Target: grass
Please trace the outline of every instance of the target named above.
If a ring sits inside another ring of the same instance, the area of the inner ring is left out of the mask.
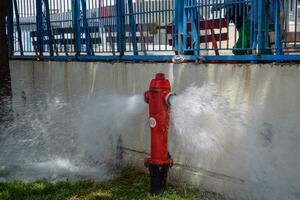
[[[149,177],[142,172],[129,168],[125,168],[120,171],[118,178],[105,182],[97,182],[89,180],[84,180],[76,182],[57,182],[53,183],[44,181],[39,181],[30,183],[26,183],[19,181],[0,183],[0,200],[76,200],[148,200],[191,200],[195,199],[204,200],[219,200],[223,199],[219,194],[201,191],[194,189],[183,188],[169,184],[167,191],[156,197],[151,197],[149,194]]]

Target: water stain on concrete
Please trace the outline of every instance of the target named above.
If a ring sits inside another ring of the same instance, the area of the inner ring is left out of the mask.
[[[272,144],[273,140],[274,132],[272,125],[272,124],[266,122],[263,124],[263,128],[261,132],[260,130],[260,135],[262,136],[264,140],[264,144],[262,145],[267,146],[268,146]]]

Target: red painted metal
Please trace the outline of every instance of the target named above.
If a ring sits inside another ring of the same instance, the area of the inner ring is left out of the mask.
[[[153,165],[167,165],[172,166],[172,160],[169,155],[168,150],[168,136],[169,118],[169,114],[170,108],[168,104],[167,99],[171,93],[171,89],[170,82],[166,79],[164,73],[159,73],[155,75],[155,79],[152,79],[150,85],[149,90],[145,92],[144,96],[145,100],[149,105],[149,112],[151,132],[151,153],[150,158],[146,158],[144,162],[146,166]]]

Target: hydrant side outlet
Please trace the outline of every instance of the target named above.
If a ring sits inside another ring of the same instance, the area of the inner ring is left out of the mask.
[[[145,92],[144,96],[145,100],[149,105],[149,118],[151,133],[151,149],[150,158],[146,158],[144,164],[149,168],[151,179],[151,193],[155,195],[165,190],[166,186],[166,182],[167,174],[169,167],[172,166],[172,160],[168,151],[168,138],[169,116],[170,107],[166,100],[170,96],[171,92],[171,88],[170,83],[165,77],[163,73],[157,73],[155,79],[151,79],[149,90]]]

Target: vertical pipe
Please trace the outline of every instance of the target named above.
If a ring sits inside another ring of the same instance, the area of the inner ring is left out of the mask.
[[[48,35],[49,41],[50,56],[53,56],[54,55],[53,46],[53,37],[51,27],[50,19],[49,4],[48,0],[44,0],[44,4],[46,13],[46,23]]]
[[[155,10],[155,6],[154,1],[150,1],[150,8],[151,18],[151,22],[152,30],[155,30],[155,24],[156,20],[155,19],[156,15]],[[152,49],[154,52],[155,48],[155,43],[156,39],[155,34],[152,34]]]
[[[257,13],[254,8],[257,8],[257,0],[253,0],[251,7],[250,16],[251,21],[251,25],[253,28],[251,36],[252,40],[252,44],[251,42],[252,48],[252,55],[256,55],[258,53],[256,52],[257,46],[257,37],[258,33],[257,20]],[[252,63],[254,63],[253,61]]]
[[[87,19],[87,13],[86,15],[87,9],[86,4],[86,0],[81,0],[82,5],[83,21],[83,25],[85,33],[85,37],[86,49],[87,55],[91,55],[92,54],[91,43],[90,36],[89,27]]]
[[[208,0],[205,0],[205,4],[203,5],[201,5],[201,10],[202,14],[201,15],[203,16],[200,16],[200,20],[207,19],[209,18],[208,14],[206,10],[207,10],[207,6],[211,3],[208,2]],[[208,38],[208,20],[203,21],[205,22],[205,28],[204,26],[205,32],[205,48],[203,48],[207,50],[209,48],[208,43],[209,45]]]
[[[163,23],[165,27],[165,38],[164,36],[165,42],[164,42],[165,44],[164,49],[167,50],[168,46],[168,40],[167,33],[168,21],[167,21],[169,9],[167,5],[167,1],[163,1],[163,11],[165,14],[163,16]]]
[[[266,26],[265,19],[264,10],[265,6],[265,2],[262,0],[258,0],[257,3],[258,3],[257,7],[258,13],[257,24],[258,22],[258,54],[260,55],[264,53],[265,43],[265,35],[266,29],[265,24]]]
[[[134,55],[138,55],[137,41],[136,32],[136,23],[133,11],[133,7],[132,0],[128,0],[129,13],[130,27],[132,39],[133,49],[134,51]]]
[[[233,15],[234,13],[234,22],[235,26],[237,24],[238,16],[237,12],[238,10],[238,6],[236,5],[233,6],[234,9],[230,9],[231,14],[229,15]],[[235,28],[234,31],[234,43],[236,44],[238,40],[237,36],[238,34],[237,28]]]
[[[187,19],[184,13],[185,9],[185,5],[187,0],[178,0],[176,1],[175,2],[175,24],[174,31],[176,31],[172,33],[175,33],[177,37],[173,38],[177,41],[174,41],[175,45],[175,50],[177,50],[179,54],[183,54],[185,49],[186,49],[186,27]]]
[[[289,10],[290,4],[289,6],[290,2],[289,1],[285,1],[283,5],[284,5],[284,31],[283,48],[287,48],[287,33],[289,30],[289,20],[290,22],[289,14]]]
[[[99,32],[99,36],[101,39],[101,43],[99,49],[100,52],[103,52],[104,50],[104,41],[105,41],[104,37],[105,27],[103,23],[104,22],[102,12],[103,14],[103,8],[104,4],[103,0],[99,0],[99,7],[98,22]]]
[[[279,24],[280,20],[279,17],[280,9],[279,0],[276,0],[274,5],[273,8],[275,10],[274,14],[275,13],[275,43],[276,55],[281,55],[282,53],[281,35],[280,22]]]
[[[120,54],[120,56],[123,56],[126,49],[125,30],[125,7],[124,0],[117,0],[116,4],[117,22],[117,43],[118,51]]]
[[[21,55],[24,55],[23,46],[22,39],[22,35],[20,25],[19,15],[19,11],[18,7],[17,2],[18,1],[14,0],[14,6],[15,10],[16,22],[18,37],[18,41]]]
[[[72,0],[72,19],[73,23],[74,37],[75,50],[76,56],[79,56],[81,52],[81,32],[80,15],[80,0]]]
[[[238,18],[239,17],[242,17],[243,20],[242,21],[243,24],[242,29],[243,36],[242,41],[242,46],[243,50],[247,50],[248,52],[248,49],[245,49],[249,47],[245,47],[245,35],[244,37],[245,33],[245,26],[246,20],[245,15],[246,11],[244,3],[242,4],[240,1],[239,3],[239,9],[240,11],[242,10],[241,14],[240,12]],[[242,6],[242,8],[241,10],[240,6]]]
[[[198,17],[198,13],[197,9],[198,9],[197,5],[197,1],[195,0],[191,0],[191,29],[192,27],[191,32],[192,41],[191,50],[195,51],[194,52],[194,55],[199,55],[199,49],[200,41],[199,43],[200,34],[199,21]]]
[[[13,12],[13,3],[11,3],[9,8],[7,20],[7,24],[8,38],[9,55],[10,57],[14,55],[14,29]]]
[[[250,33],[250,42],[249,46],[250,44],[249,49],[250,47],[249,51],[252,50],[250,51],[254,50],[252,49],[254,30],[253,22],[250,20],[250,31],[249,29]],[[247,3],[247,10],[246,8],[247,12],[247,17],[250,13],[250,19],[251,17],[251,7],[250,9]]]
[[[155,19],[157,26],[155,27],[158,27],[158,42],[157,40],[158,44],[159,49],[158,47],[159,52],[161,49],[161,25],[160,18],[161,20],[160,9],[160,0],[157,1],[159,2],[155,1],[156,6],[155,4],[156,17],[156,21]]]
[[[43,38],[44,33],[43,28],[43,21],[42,4],[42,0],[36,0],[36,28],[37,46],[38,54],[39,56],[43,56],[44,43],[43,40],[44,36]]]
[[[294,11],[295,13],[294,17],[295,15],[294,26],[295,24],[294,31],[294,48],[297,48],[297,31],[298,17],[298,0],[296,0],[295,3]]]
[[[228,10],[229,6],[232,7],[232,6],[233,5],[229,5],[225,2],[224,3],[224,8],[227,10],[225,11],[228,12]],[[228,25],[229,25],[229,14],[228,13],[226,14],[225,18],[226,17],[225,19]],[[229,36],[231,33],[229,27],[229,26],[226,27],[227,35]],[[226,42],[226,47],[228,50],[229,46],[229,37]],[[231,10],[230,13],[232,10],[232,8],[229,10]]]
[[[150,8],[149,1],[146,1],[145,4],[146,4],[145,11],[146,15],[145,19],[146,23],[146,42],[147,40],[146,51],[150,50],[149,49],[149,32],[150,28],[151,14],[149,11],[149,6]]]
[[[145,0],[142,0],[142,7],[140,11],[141,15],[140,22],[140,31],[141,43],[142,41],[141,46],[141,50],[143,51],[144,55],[147,55],[146,44],[147,42],[148,44],[148,42],[144,34],[144,30],[145,31],[147,32],[147,28],[145,27],[149,27],[148,26],[145,19]]]
[[[105,44],[104,42],[105,48],[105,52],[108,52],[109,50],[109,41],[106,39],[108,38],[107,35],[107,30],[108,32],[110,27],[109,20],[109,11],[108,11],[110,8],[110,4],[109,6],[108,0],[106,0],[102,3],[104,3],[103,11],[104,19],[104,26],[107,27],[108,27],[105,31]]]

